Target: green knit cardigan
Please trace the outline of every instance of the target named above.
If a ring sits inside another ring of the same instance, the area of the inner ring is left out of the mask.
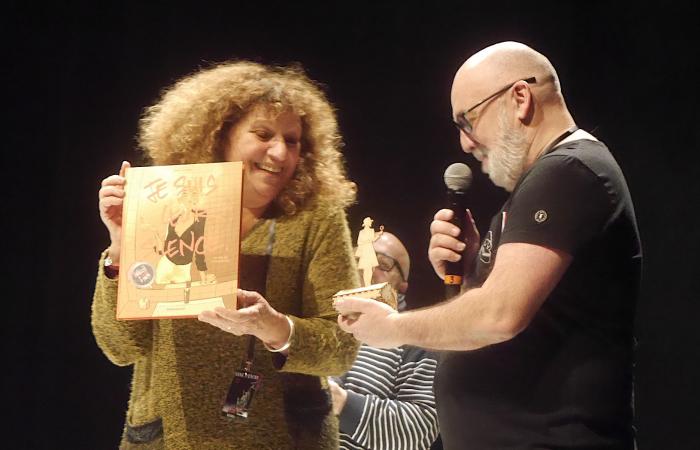
[[[238,337],[195,319],[124,321],[115,320],[117,282],[105,276],[103,270],[104,253],[100,261],[92,308],[92,328],[98,345],[114,364],[122,366],[133,365],[132,386],[126,420],[133,428],[162,419],[163,435],[145,438],[149,442],[133,443],[122,435],[121,448],[216,449],[337,449],[337,420],[333,414],[326,376],[343,374],[352,366],[359,345],[352,336],[341,331],[337,325],[331,297],[336,291],[360,286],[345,213],[338,208],[317,206],[291,216],[276,218],[274,241],[265,284],[265,297],[275,310],[289,315],[296,328],[287,357],[267,352],[258,340],[254,371],[263,374],[262,388],[254,396],[250,416],[245,420],[232,420],[220,416],[221,404],[235,371],[240,366],[245,354],[246,336]],[[258,221],[241,243],[242,265],[245,257],[265,256],[268,245],[270,219]]]

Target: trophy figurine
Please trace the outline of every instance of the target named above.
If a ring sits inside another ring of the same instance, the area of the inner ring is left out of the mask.
[[[333,295],[334,300],[344,297],[353,296],[376,300],[387,304],[397,310],[397,294],[393,287],[386,282],[371,285],[371,281],[374,268],[379,265],[373,244],[382,234],[384,230],[384,225],[380,226],[380,231],[376,233],[372,226],[373,221],[370,217],[366,217],[363,221],[363,227],[358,234],[357,247],[355,255],[358,259],[358,268],[361,272],[362,276],[363,287],[354,289],[342,290]],[[357,316],[357,314],[350,314],[349,317]]]

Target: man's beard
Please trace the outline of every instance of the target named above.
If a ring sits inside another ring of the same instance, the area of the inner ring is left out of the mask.
[[[499,112],[498,121],[499,128],[495,143],[488,153],[489,163],[489,176],[494,184],[503,188],[508,192],[512,192],[523,173],[526,160],[528,146],[524,134],[509,124],[506,112],[503,109]]]

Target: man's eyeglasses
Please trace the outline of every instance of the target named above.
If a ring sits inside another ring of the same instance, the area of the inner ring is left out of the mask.
[[[463,112],[458,113],[454,121],[455,126],[461,131],[465,132],[467,134],[471,134],[473,131],[473,124],[475,117],[470,120],[467,116],[468,114],[486,102],[502,94],[511,88],[515,84],[520,81],[525,81],[526,83],[533,84],[537,82],[535,77],[529,77],[529,78],[517,80],[507,85],[493,94],[490,95]]]
[[[377,252],[378,268],[385,272],[390,272],[395,266],[404,281],[405,277],[398,262],[393,258],[385,254]]]

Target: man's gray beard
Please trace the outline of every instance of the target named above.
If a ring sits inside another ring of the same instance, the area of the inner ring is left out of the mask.
[[[503,188],[508,192],[512,192],[523,173],[527,154],[527,143],[523,134],[517,130],[508,123],[506,111],[500,110],[498,118],[499,128],[495,144],[489,153],[489,174],[490,178],[494,184]]]

